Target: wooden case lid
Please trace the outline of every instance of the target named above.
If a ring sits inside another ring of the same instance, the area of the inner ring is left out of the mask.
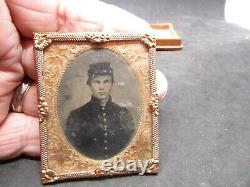
[[[154,24],[150,24],[150,25],[154,32],[156,39],[156,49],[157,51],[174,50],[178,50],[182,48],[182,41],[174,29],[171,23],[152,23]]]

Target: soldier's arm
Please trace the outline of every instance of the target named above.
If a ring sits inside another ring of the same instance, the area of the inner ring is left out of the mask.
[[[76,146],[80,143],[79,140],[79,123],[77,119],[78,119],[78,118],[74,112],[71,112],[67,120],[66,125],[65,134],[66,136],[70,142],[72,144]]]
[[[132,136],[135,130],[135,126],[132,115],[131,114],[127,108],[122,108],[121,113],[121,119],[125,133],[128,138]]]

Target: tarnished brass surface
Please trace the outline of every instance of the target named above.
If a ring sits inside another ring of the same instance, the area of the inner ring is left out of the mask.
[[[110,35],[101,33],[35,33],[34,38],[34,46],[36,51],[37,71],[38,71],[39,101],[40,126],[41,142],[42,182],[47,183],[67,179],[131,174],[138,173],[140,171],[132,173],[125,170],[121,172],[116,172],[112,170],[108,172],[102,171],[101,166],[102,160],[93,160],[81,154],[70,145],[65,136],[61,127],[57,110],[57,102],[60,82],[65,71],[78,55],[87,50],[93,48],[106,48],[111,50],[118,54],[125,59],[132,69],[139,82],[141,105],[141,118],[138,125],[138,129],[136,134],[129,145],[120,153],[111,159],[118,158],[124,161],[129,160],[149,160],[149,164],[146,173],[157,173],[159,165],[159,156],[158,117],[159,113],[158,108],[158,98],[156,93],[155,72],[155,54],[156,44],[155,39],[152,35],[146,34],[114,34]]]

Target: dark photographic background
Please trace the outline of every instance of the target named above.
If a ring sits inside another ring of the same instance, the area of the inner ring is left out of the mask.
[[[234,25],[225,23],[224,18],[224,8],[225,0],[132,0],[126,1],[104,0],[107,2],[112,3],[126,9],[150,22],[171,22],[183,40],[184,46],[183,51],[157,52],[157,67],[168,77],[169,87],[167,96],[160,104],[160,172],[157,176],[140,176],[118,177],[99,180],[89,180],[57,184],[56,186],[69,187],[78,186],[95,187],[110,186],[133,187],[146,187],[150,186],[159,187],[250,187],[250,181],[250,83],[250,32]],[[40,161],[36,161],[25,158],[20,158],[0,165],[0,186],[14,186],[25,187],[42,186],[40,182]]]

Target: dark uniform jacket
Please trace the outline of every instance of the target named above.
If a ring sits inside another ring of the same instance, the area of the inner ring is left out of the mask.
[[[131,115],[127,109],[116,104],[112,101],[111,96],[105,107],[101,106],[98,100],[92,96],[91,101],[83,106],[72,111],[71,112],[67,120],[66,129],[66,135],[71,144],[81,153],[91,158],[96,159],[105,159],[114,156],[125,148],[131,139],[133,135],[135,130],[135,126]]]

